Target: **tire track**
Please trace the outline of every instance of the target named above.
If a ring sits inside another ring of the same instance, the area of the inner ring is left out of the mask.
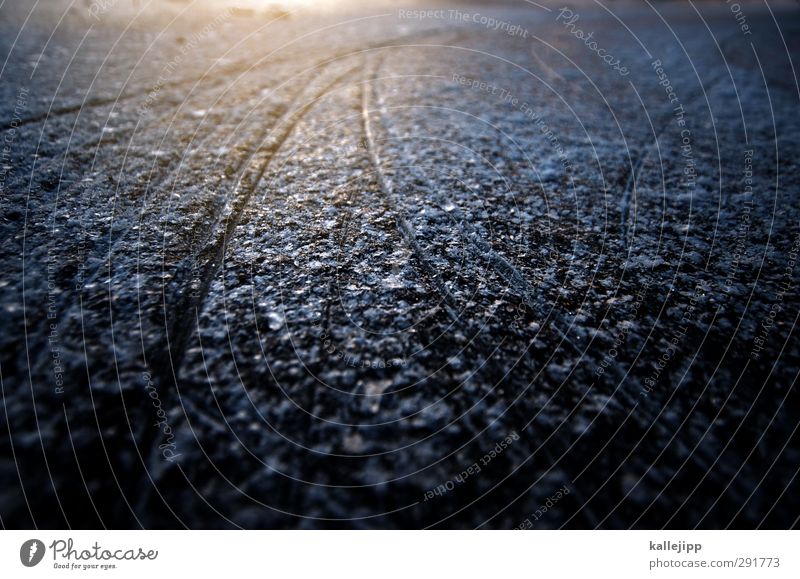
[[[454,298],[444,285],[439,275],[432,264],[432,260],[425,250],[420,245],[413,227],[406,218],[396,199],[392,183],[387,177],[381,165],[376,146],[369,113],[369,97],[366,83],[362,88],[362,126],[365,137],[368,156],[376,174],[382,196],[395,215],[398,229],[402,237],[417,259],[442,301],[446,310],[455,323],[463,326],[463,322],[458,314],[458,308]],[[377,66],[371,76],[369,84],[373,83],[377,77]]]
[[[196,261],[201,264],[200,282],[194,297],[190,296],[178,304],[174,311],[174,339],[169,341],[167,351],[170,364],[165,365],[165,361],[161,361],[161,378],[166,368],[171,368],[173,373],[169,378],[170,382],[177,379],[177,372],[181,365],[187,344],[194,331],[194,324],[187,323],[195,318],[203,308],[211,283],[221,267],[227,245],[239,222],[241,216],[259,184],[271,166],[273,160],[297,125],[319,100],[323,98],[345,79],[360,67],[356,66],[347,69],[314,93],[309,100],[296,109],[287,113],[276,126],[284,125],[266,149],[268,154],[251,178],[240,177],[233,195],[233,200],[214,226],[208,241],[198,255]],[[258,151],[239,165],[243,168]],[[154,369],[160,364],[154,363]]]
[[[201,75],[178,79],[161,84],[153,84],[141,89],[121,93],[114,97],[101,97],[88,99],[83,102],[66,105],[31,115],[16,121],[15,128],[61,116],[86,111],[126,101],[150,94],[164,92],[211,79],[214,86],[230,83],[229,76],[238,73],[243,74],[293,61],[299,56],[295,53],[269,54],[269,59],[260,58],[256,65],[252,65],[252,58],[244,57],[229,65],[217,68],[214,64]],[[398,42],[429,36],[437,33],[434,29],[400,36],[387,40],[368,44],[360,48],[356,47],[340,51],[326,58],[321,62],[332,62],[353,52],[388,47]],[[12,128],[12,121],[0,123],[0,133]]]
[[[524,302],[530,309],[538,314],[546,321],[551,314],[543,315],[541,306],[536,303],[533,289],[519,270],[513,263],[495,251],[490,243],[486,241],[454,203],[451,210],[446,212],[450,215],[451,222],[468,245],[473,255],[484,262],[494,271],[509,283],[510,287],[521,296]],[[365,87],[363,109],[365,132],[369,148],[369,155],[381,182],[381,188],[398,216],[398,223],[402,233],[410,239],[410,245],[427,265],[426,269],[439,279],[432,267],[429,258],[416,240],[413,227],[403,215],[400,203],[395,198],[395,194],[381,167],[370,125],[367,101],[367,92]],[[581,349],[570,340],[566,332],[554,323],[550,323],[558,335],[576,354],[582,355]],[[371,76],[370,84],[378,102],[382,102],[375,87],[382,61],[375,66]],[[445,288],[439,283],[439,291],[447,300],[453,312],[459,309]],[[442,206],[441,196],[437,193],[437,203]],[[436,187],[428,187],[432,191],[437,191]]]
[[[273,162],[298,124],[317,103],[340,84],[342,80],[358,70],[358,65],[348,68],[318,89],[303,103],[292,110],[292,106],[306,91],[305,85],[295,93],[295,97],[286,107],[287,111],[275,125],[262,131],[266,139],[280,127],[279,131],[267,145],[259,147],[239,163],[237,171],[244,171],[259,151],[266,151],[266,156],[250,177],[239,176],[233,194],[233,200],[226,211],[218,217],[208,240],[194,261],[200,265],[199,285],[194,293],[185,292],[185,297],[172,307],[171,316],[165,310],[166,344],[153,346],[148,356],[148,365],[152,368],[154,378],[162,385],[175,385],[179,397],[178,377],[189,342],[196,329],[195,323],[204,307],[212,282],[221,268],[228,243],[240,221],[243,213]],[[145,434],[141,445],[149,449],[147,455],[156,456],[157,434],[149,430]],[[152,493],[153,485],[143,481],[148,496]],[[142,504],[148,502],[146,497]]]
[[[145,197],[152,189],[158,195],[163,187],[178,171],[184,164],[184,159],[172,158],[166,172],[159,174],[156,180],[147,179],[144,192]],[[368,45],[363,51],[390,46],[394,43],[419,37],[425,37],[436,32],[423,31]],[[342,50],[332,56],[327,56],[316,61],[310,68],[321,68],[350,54],[353,50]],[[244,165],[252,155],[252,151],[242,156],[232,169],[233,174],[240,173]],[[60,187],[61,178],[59,178],[58,190],[60,195],[65,196],[76,189],[82,187],[81,183],[74,184],[63,191]],[[270,128],[265,125],[252,142],[260,143],[269,132]],[[268,60],[246,71],[250,72],[266,66],[275,64],[277,60]],[[240,63],[232,65],[226,69],[234,72],[243,68],[247,59],[243,59]],[[281,105],[275,111],[276,116],[285,115],[289,105]],[[98,270],[88,281],[96,281],[103,272]],[[202,139],[201,144],[208,141],[215,133],[209,133]],[[299,90],[289,97],[289,102],[293,102],[299,93]],[[290,55],[277,59],[278,63],[291,59]],[[161,117],[161,122],[171,114],[175,112],[171,110]],[[150,171],[151,176],[157,164],[157,160],[152,163]],[[120,215],[120,219],[130,217],[130,212]],[[156,126],[159,121],[153,120],[148,126]],[[115,191],[120,191],[122,185],[118,183],[115,187]],[[182,83],[186,84],[196,79],[188,79]],[[102,136],[98,142],[98,152],[102,140]],[[93,215],[93,210],[88,210],[84,212]],[[222,83],[225,79],[222,79],[214,85]],[[37,171],[41,172],[42,168],[37,166]],[[214,88],[209,86],[208,90]]]
[[[169,201],[165,199],[180,186],[177,179],[182,171],[187,170],[187,178],[191,176],[192,167],[187,167],[199,151],[195,150],[185,157],[170,159],[170,163],[167,171],[160,174],[154,179],[148,176],[143,194],[145,198],[141,209],[133,208],[140,212],[140,216],[144,216],[148,206],[157,207],[164,212],[173,211],[179,207],[170,208]],[[230,174],[240,176],[242,169],[270,132],[271,126],[264,123],[253,136],[248,136],[247,141],[248,150],[239,156],[233,164],[225,167],[226,172],[230,166]],[[218,135],[223,127],[218,125],[205,135],[196,143],[192,143],[195,149],[200,149]],[[127,245],[131,242],[121,235],[108,251],[109,259],[116,250]],[[265,111],[279,118],[286,113],[286,105],[280,105],[275,108]],[[179,202],[184,205],[189,204],[196,199],[198,193],[194,192],[188,196],[182,195]],[[302,86],[288,97],[289,102],[294,102],[302,91]],[[142,246],[141,220],[137,242],[138,247]],[[101,272],[99,270],[88,282],[96,281]],[[157,161],[153,161],[150,171],[155,171]],[[147,198],[151,191],[155,192],[153,198]],[[161,207],[162,202],[167,204],[167,210]],[[246,116],[250,115],[256,109],[250,109]],[[207,153],[203,148],[198,154]],[[173,184],[165,189],[171,180]],[[130,213],[126,213],[125,218],[130,217]],[[236,126],[241,126],[242,120]]]

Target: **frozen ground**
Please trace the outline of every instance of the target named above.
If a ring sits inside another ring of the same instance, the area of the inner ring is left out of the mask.
[[[604,528],[797,526],[798,516],[798,302],[800,95],[794,68],[800,52],[800,18],[792,5],[741,4],[741,12],[705,4],[580,4],[569,12],[522,2],[496,7],[473,4],[425,19],[391,8],[325,14],[202,10],[180,3],[137,17],[127,2],[38,7],[28,19],[29,3],[0,4],[2,172],[0,207],[0,374],[3,402],[0,444],[0,522],[7,527],[279,527]]]

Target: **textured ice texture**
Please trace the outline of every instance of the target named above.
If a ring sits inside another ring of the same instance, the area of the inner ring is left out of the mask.
[[[509,26],[448,16],[420,19],[364,13],[289,16],[252,12],[180,11],[137,17],[126,1],[124,9],[91,16],[74,9],[61,21],[42,7],[22,29],[26,7],[9,3],[15,17],[0,21],[3,154],[0,205],[0,367],[3,401],[0,423],[0,514],[4,527],[425,527],[787,527],[797,523],[798,318],[798,88],[789,56],[797,63],[798,16],[746,5],[750,35],[724,6],[658,5],[616,8],[616,16],[579,5],[573,27],[593,37],[581,39],[552,12],[532,5],[463,8]],[[601,60],[609,53],[630,71],[625,77]]]

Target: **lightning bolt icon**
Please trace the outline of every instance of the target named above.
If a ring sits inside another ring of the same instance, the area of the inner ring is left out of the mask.
[[[29,562],[31,562],[38,549],[38,544],[35,542],[31,544],[29,554]]]

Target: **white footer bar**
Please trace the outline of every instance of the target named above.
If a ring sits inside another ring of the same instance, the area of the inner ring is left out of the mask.
[[[394,531],[372,532],[350,531],[7,531],[0,533],[0,577],[101,577],[126,578],[188,576],[193,572],[202,577],[319,577],[327,579],[411,579],[446,576],[460,579],[494,577],[581,577],[641,578],[646,577],[763,577],[767,578],[800,577],[800,534],[786,531],[546,531],[450,532]]]

